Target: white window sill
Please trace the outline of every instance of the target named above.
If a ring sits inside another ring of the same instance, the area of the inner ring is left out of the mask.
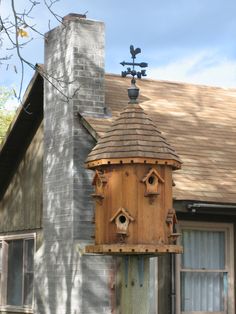
[[[33,309],[31,308],[18,307],[12,306],[0,306],[0,313],[3,312],[19,313],[33,313]]]

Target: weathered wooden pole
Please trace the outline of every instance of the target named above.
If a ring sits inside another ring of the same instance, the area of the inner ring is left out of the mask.
[[[120,266],[117,278],[117,290],[119,294],[117,300],[117,304],[119,307],[120,313],[126,313],[130,314],[135,313],[150,313],[150,267],[150,259],[147,257],[133,256],[135,255],[121,258]]]

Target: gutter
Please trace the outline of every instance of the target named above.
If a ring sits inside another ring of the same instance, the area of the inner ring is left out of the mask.
[[[193,203],[191,204],[187,204],[186,207],[189,212],[194,213],[212,213],[226,215],[236,215],[236,205],[223,204],[211,203],[210,204],[206,203]]]

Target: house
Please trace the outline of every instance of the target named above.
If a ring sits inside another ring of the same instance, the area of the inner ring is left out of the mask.
[[[103,313],[177,313],[226,313],[235,314],[235,261],[236,181],[236,90],[161,81],[147,79],[138,81],[140,92],[140,104],[181,157],[183,164],[182,169],[176,171],[174,178],[174,205],[179,223],[177,232],[181,234],[181,242],[184,248],[184,255],[163,255],[145,260],[144,264],[137,264],[135,258],[130,259],[92,254],[84,254],[84,246],[93,243],[94,231],[94,202],[91,196],[94,192],[92,171],[85,169],[84,162],[100,136],[104,133],[127,104],[127,89],[130,79],[104,73],[104,23],[87,20],[73,14],[64,18],[64,24],[46,34],[44,67],[39,65],[26,91],[22,106],[18,111],[0,148],[0,214],[1,268],[0,284],[1,302],[0,313],[80,314]],[[57,77],[63,78],[66,83],[57,88]],[[49,74],[54,86],[43,77],[45,72]],[[177,218],[170,212],[170,223]],[[68,100],[65,95],[74,96]]]

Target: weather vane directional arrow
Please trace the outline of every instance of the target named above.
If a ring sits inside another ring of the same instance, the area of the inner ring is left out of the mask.
[[[133,61],[133,62],[126,62],[124,61],[120,63],[123,66],[132,66],[132,68],[130,67],[128,67],[126,71],[122,71],[121,75],[123,76],[121,77],[125,77],[128,75],[132,75],[133,77],[134,83],[135,81],[135,76],[140,79],[144,76],[146,76],[146,70],[137,71],[135,70],[135,66],[140,66],[138,67],[144,68],[148,67],[148,63],[144,62],[138,63],[134,62],[137,54],[141,53],[141,49],[139,48],[134,49],[134,47],[132,44],[130,47],[130,51]]]

